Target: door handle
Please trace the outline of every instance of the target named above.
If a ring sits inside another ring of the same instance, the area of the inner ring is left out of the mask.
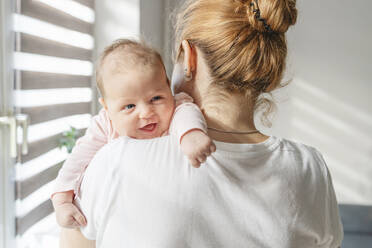
[[[17,129],[18,125],[21,125],[23,133],[22,146],[22,154],[25,155],[28,153],[28,145],[27,141],[28,127],[29,120],[28,115],[24,114],[18,114],[14,116],[1,116],[0,119],[0,125],[7,125],[9,126],[10,134],[9,138],[10,138],[9,142],[10,146],[10,155],[13,159],[17,157]]]
[[[20,125],[22,128],[22,147],[21,151],[22,155],[26,155],[28,152],[28,139],[27,141],[28,132],[29,118],[27,114],[18,114],[14,117],[16,118],[17,126]]]
[[[10,138],[9,142],[10,146],[10,157],[12,158],[16,158],[17,154],[17,130],[16,126],[17,126],[16,122],[16,118],[13,116],[3,116],[1,117],[0,118],[0,124],[4,125],[8,125],[10,130]]]

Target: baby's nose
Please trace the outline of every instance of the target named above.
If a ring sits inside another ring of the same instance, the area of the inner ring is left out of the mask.
[[[154,114],[154,112],[152,106],[150,106],[146,105],[147,106],[143,106],[141,109],[140,114],[140,118],[146,119],[151,118]]]

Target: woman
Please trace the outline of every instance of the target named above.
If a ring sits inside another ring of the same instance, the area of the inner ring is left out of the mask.
[[[185,3],[177,18],[176,29],[176,62],[172,83],[175,91],[184,91],[192,96],[204,114],[209,128],[209,134],[215,141],[218,150],[198,169],[192,168],[169,136],[145,141],[121,139],[106,146],[88,168],[89,177],[94,179],[83,181],[81,205],[89,226],[81,230],[88,239],[96,239],[98,247],[305,247],[341,247],[343,234],[331,177],[321,154],[314,148],[287,140],[263,134],[255,128],[254,115],[257,110],[264,106],[263,119],[265,123],[273,103],[262,97],[262,93],[269,93],[280,86],[287,52],[285,33],[297,20],[296,0],[255,0],[251,1],[217,0],[190,0]],[[94,242],[85,240],[78,231],[63,232],[62,244],[68,247],[94,247]],[[109,173],[99,170],[103,166],[94,166],[105,161],[114,167]],[[104,186],[96,186],[94,178],[100,179]],[[125,154],[119,153],[125,145]]]

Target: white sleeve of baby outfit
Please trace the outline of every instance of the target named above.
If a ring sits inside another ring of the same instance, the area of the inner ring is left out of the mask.
[[[175,135],[178,141],[181,142],[182,137],[188,132],[192,130],[198,129],[206,133],[207,133],[207,127],[206,122],[203,115],[201,111],[197,105],[193,103],[192,97],[182,91],[181,93],[175,95],[176,108],[174,112],[172,120],[170,125],[169,132],[171,135]]]
[[[63,192],[73,190],[75,194],[77,194],[82,174],[98,150],[108,143],[109,138],[113,135],[113,130],[106,111],[102,109],[99,114],[93,117],[89,126],[86,131],[85,135],[78,139],[75,146],[60,170],[56,179],[52,195],[59,192]]]
[[[317,157],[320,161],[320,163],[324,166],[325,170],[325,178],[327,187],[325,190],[325,204],[324,223],[325,231],[324,235],[325,239],[324,246],[321,247],[328,248],[337,248],[341,247],[341,244],[344,236],[343,227],[342,223],[340,218],[338,205],[332,181],[332,178],[328,168],[324,159],[320,152],[318,152]]]

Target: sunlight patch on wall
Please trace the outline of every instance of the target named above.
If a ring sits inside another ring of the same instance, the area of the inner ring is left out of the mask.
[[[292,118],[292,126],[301,132],[301,138],[304,132],[308,134],[308,139],[304,142],[303,140],[299,141],[305,143],[313,145],[318,148],[323,147],[331,147],[335,151],[344,151],[338,156],[343,158],[345,163],[353,163],[353,166],[361,166],[358,168],[359,174],[364,170],[365,173],[369,172],[372,173],[372,167],[368,166],[370,161],[368,156],[362,151],[358,149],[350,143],[341,142],[338,138],[332,135],[329,135],[325,132],[321,131],[302,119],[296,118]],[[315,142],[319,143],[317,145],[313,144]],[[328,153],[332,153],[329,150]]]
[[[357,108],[355,108],[351,106],[347,103],[343,101],[337,99],[325,91],[313,86],[309,83],[306,83],[304,80],[296,78],[296,80],[294,84],[294,86],[317,98],[321,99],[325,99],[329,104],[331,104],[340,109],[342,109],[343,112],[352,114],[355,120],[360,122],[365,123],[370,126],[372,126],[372,117],[370,114],[363,111]]]
[[[320,120],[326,125],[330,126],[334,129],[338,130],[340,133],[347,134],[349,139],[353,139],[357,142],[362,143],[364,147],[372,145],[372,141],[366,139],[366,134],[360,130],[355,127],[355,125],[350,124],[340,119],[333,115],[328,113],[321,109],[313,106],[315,105],[310,104],[302,99],[293,96],[291,102],[296,109],[300,110],[301,113],[307,113],[305,114],[313,117]]]

